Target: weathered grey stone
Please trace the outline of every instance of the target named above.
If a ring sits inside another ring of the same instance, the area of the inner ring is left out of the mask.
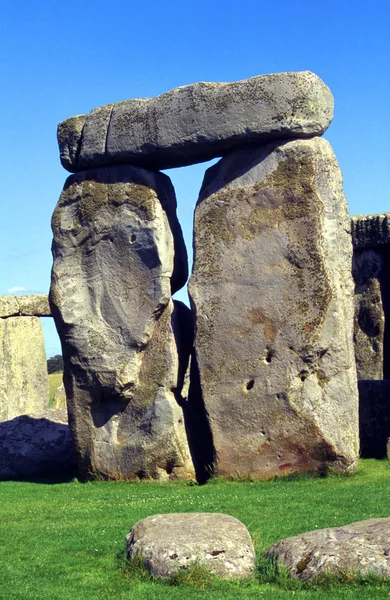
[[[78,115],[69,118],[58,125],[57,133],[57,137],[60,150],[60,156],[61,162],[65,169],[73,171],[73,165],[78,163],[79,149],[83,128],[88,115]]]
[[[62,164],[67,170],[74,171],[110,164],[127,162],[151,169],[164,169],[204,161],[227,153],[239,147],[281,138],[307,138],[322,134],[328,127],[333,117],[333,97],[327,86],[313,73],[306,71],[264,75],[232,83],[199,83],[174,89],[160,96],[150,99],[135,99],[101,107],[82,117],[73,118],[60,123],[58,139]],[[85,123],[82,134],[80,128],[84,117]]]
[[[390,431],[390,380],[379,381],[367,380],[361,380],[358,382],[359,392],[359,417],[360,439],[360,454],[362,458],[373,458],[382,459],[386,457],[386,444]]]
[[[383,378],[383,353],[385,318],[381,293],[381,281],[383,276],[384,258],[380,251],[372,249],[354,250],[352,271],[355,282],[355,306],[354,331],[355,355],[358,379],[369,379],[378,380]]]
[[[303,580],[315,580],[318,576],[329,575],[340,576],[373,574],[386,578],[390,578],[390,518],[378,518],[354,523],[345,526],[312,531],[293,537],[282,540],[270,547],[267,551],[267,555],[276,559],[277,563],[287,568],[291,576]]]
[[[151,516],[136,523],[127,537],[127,550],[129,559],[142,558],[146,567],[154,576],[167,577],[174,575],[180,569],[192,567],[195,563],[205,567],[219,576],[225,578],[243,578],[253,575],[255,564],[255,552],[248,530],[239,520],[227,515],[215,513],[177,513]]]
[[[352,229],[352,236],[354,248],[374,248],[389,244],[390,242],[390,223],[389,219],[390,213],[382,213],[384,214],[366,215],[359,215],[352,217],[351,221]]]
[[[65,408],[67,407],[66,398],[66,394],[64,384],[62,383],[57,389],[54,395],[52,403],[52,407],[55,408]]]
[[[358,451],[358,403],[353,343],[353,289],[351,273],[351,241],[348,210],[342,187],[342,177],[331,147],[324,139],[316,138],[269,145],[232,153],[207,171],[195,213],[194,236],[194,266],[189,289],[196,316],[195,348],[199,366],[201,389],[210,424],[216,455],[215,471],[222,476],[249,476],[258,478],[330,465],[339,470],[355,468]]]
[[[115,478],[156,477],[192,477],[193,470],[186,439],[180,400],[180,361],[176,344],[178,326],[171,298],[171,285],[174,292],[186,280],[186,253],[175,211],[177,202],[168,176],[129,166],[123,166],[86,172],[69,178],[53,215],[52,224],[54,234],[52,283],[50,296],[53,314],[62,343],[64,356],[64,381],[72,431],[75,439],[81,473],[85,476],[96,473]]]
[[[47,317],[51,316],[51,312],[47,294],[38,294],[36,295],[28,295],[16,296],[6,295],[0,296],[0,317],[19,316],[28,316]]]
[[[4,319],[0,318],[0,421],[7,421],[20,415],[29,414],[47,408],[49,395],[49,389],[46,358],[42,328],[38,317],[11,317]]]
[[[67,415],[66,410],[48,409],[28,415],[19,416],[5,422],[0,422],[0,480],[13,479],[25,479],[30,480],[39,477],[51,477],[60,478],[74,476],[76,472],[76,458],[73,441],[67,423]]]

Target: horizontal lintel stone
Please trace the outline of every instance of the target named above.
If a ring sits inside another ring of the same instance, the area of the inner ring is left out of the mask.
[[[62,165],[69,171],[74,172],[112,164],[126,163],[154,170],[178,167],[201,162],[225,155],[235,149],[279,139],[309,138],[322,135],[329,125],[333,117],[333,97],[329,89],[320,78],[310,71],[263,75],[231,83],[213,83],[201,82],[176,88],[155,98],[138,98],[99,107],[93,110],[87,115],[79,115],[63,121],[58,127],[58,140]]]
[[[4,295],[0,296],[0,318],[5,318],[15,316],[27,316],[48,317],[52,316],[50,308],[47,294],[37,294],[35,295],[22,295],[18,296]]]

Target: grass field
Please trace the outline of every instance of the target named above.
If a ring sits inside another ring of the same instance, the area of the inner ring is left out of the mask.
[[[62,383],[63,371],[54,373],[48,375],[49,381],[49,406],[51,406],[55,393],[57,389]]]
[[[361,460],[359,473],[348,477],[309,478],[305,477],[263,482],[236,482],[212,481],[203,486],[175,483],[78,482],[54,484],[11,482],[0,482],[0,557],[1,573],[0,600],[82,600],[123,599],[140,600],[163,599],[176,600],[202,598],[206,600],[262,598],[279,599],[369,599],[390,598],[390,583],[368,581],[302,586],[261,567],[263,550],[279,539],[312,529],[341,525],[368,518],[390,516],[390,461]],[[125,560],[125,536],[136,521],[151,514],[190,511],[221,512],[235,516],[246,524],[254,539],[260,567],[255,578],[239,583],[218,581],[193,574],[183,581],[160,582],[152,579],[140,569],[130,567]]]

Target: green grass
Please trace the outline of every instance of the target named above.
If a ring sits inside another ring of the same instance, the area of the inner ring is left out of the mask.
[[[83,484],[76,481],[60,484],[38,484],[11,482],[0,482],[0,600],[108,600],[196,599],[200,597],[206,600],[262,598],[279,599],[330,599],[390,598],[390,585],[377,580],[346,583],[325,582],[316,586],[295,583],[282,573],[278,574],[263,557],[263,550],[279,539],[312,529],[341,525],[368,518],[390,516],[390,467],[388,461],[361,460],[359,473],[350,477],[332,476],[325,478],[300,477],[264,482],[235,482],[213,481],[203,486],[175,483],[90,482]],[[124,551],[126,535],[135,522],[151,514],[190,511],[222,512],[235,516],[246,524],[254,538],[260,566],[256,578],[241,582],[225,582],[209,576],[200,569],[195,569],[169,582],[153,580],[138,565],[131,567],[126,563]]]
[[[61,371],[59,372],[53,373],[48,375],[49,381],[49,406],[51,406],[53,401],[54,396],[57,389],[62,383],[63,372]]]

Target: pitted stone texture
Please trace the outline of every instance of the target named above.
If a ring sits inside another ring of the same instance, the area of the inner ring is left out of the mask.
[[[152,477],[156,478],[193,476],[179,400],[179,359],[176,343],[177,324],[171,296],[171,279],[174,291],[185,280],[186,254],[175,211],[176,203],[169,177],[128,166],[123,166],[86,172],[69,178],[54,213],[52,223],[54,233],[52,282],[50,299],[64,354],[64,382],[72,432],[76,441],[80,470],[84,477],[98,473],[104,476],[118,478]]]
[[[150,99],[135,99],[97,108],[88,115],[70,118],[59,125],[58,139],[62,164],[67,170],[74,171],[110,164],[126,162],[155,170],[181,166],[204,161],[226,154],[236,148],[282,138],[307,138],[322,134],[328,127],[333,117],[333,97],[328,87],[313,73],[306,71],[264,75],[232,83],[201,83],[176,88],[160,96]],[[82,118],[85,122],[81,132]]]
[[[381,280],[384,275],[384,256],[380,251],[373,249],[367,249],[359,250],[355,249],[353,257],[353,266],[352,271],[355,282],[355,305],[354,332],[355,354],[358,380],[378,380],[383,379],[383,354],[385,319],[381,290]]]
[[[42,410],[48,407],[49,395],[49,385],[42,327],[38,317],[10,317],[5,319],[0,318],[0,421],[7,421],[19,416]]]
[[[351,221],[352,231],[352,236],[354,248],[375,248],[389,244],[390,244],[390,221],[389,219],[390,213],[382,213],[384,214],[366,215],[359,215],[352,217]]]
[[[312,531],[293,537],[282,540],[270,547],[267,551],[267,555],[276,559],[278,564],[287,568],[291,576],[303,580],[314,580],[321,575],[341,576],[356,575],[377,575],[381,577],[390,578],[390,518],[378,518],[354,523],[346,526]]]
[[[40,294],[38,295],[28,295],[16,296],[6,295],[0,296],[0,317],[19,316],[28,316],[47,317],[51,316],[51,312],[47,294]]]
[[[331,147],[324,139],[286,142],[232,153],[207,171],[195,213],[194,236],[194,267],[189,289],[196,316],[195,348],[199,366],[202,394],[209,417],[216,455],[216,472],[222,476],[246,476],[261,478],[278,474],[310,470],[325,464],[341,470],[355,468],[358,451],[358,401],[352,330],[353,324],[353,289],[351,273],[352,248],[347,205],[343,192],[341,174]]]
[[[136,523],[127,537],[127,550],[129,559],[142,558],[146,567],[151,574],[160,577],[168,577],[173,575],[181,569],[190,567],[196,564],[203,566],[223,578],[243,578],[253,575],[255,566],[255,554],[252,541],[247,528],[237,519],[227,515],[215,513],[177,513],[151,516]]]
[[[13,479],[25,479],[30,480],[39,477],[53,477],[58,478],[76,476],[76,456],[73,442],[67,422],[67,410],[51,409],[45,411],[39,411],[33,414],[16,417],[8,421],[0,423],[0,480]]]

